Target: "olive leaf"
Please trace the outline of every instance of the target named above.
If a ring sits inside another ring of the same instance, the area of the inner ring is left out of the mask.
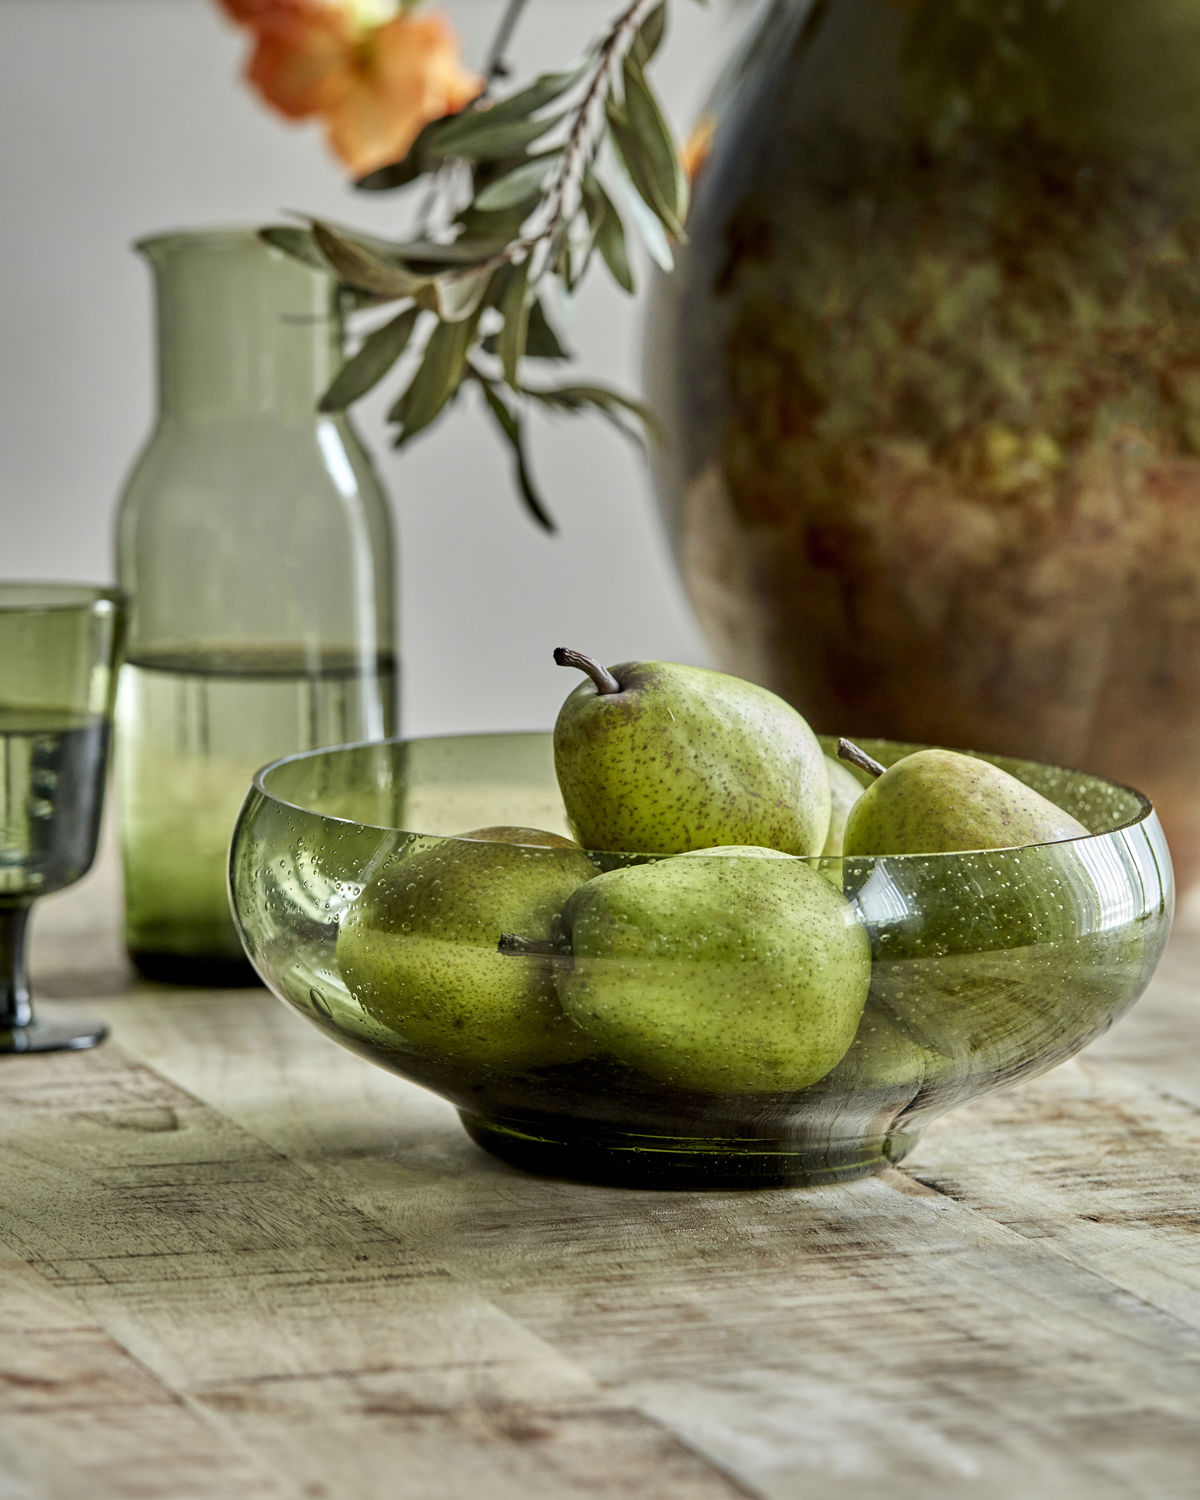
[[[469,106],[457,115],[438,121],[432,140],[438,154],[444,158],[457,156],[470,157],[479,155],[481,144],[486,148],[507,129],[515,126],[527,128],[540,123],[542,127],[536,134],[541,134],[565,114],[565,110],[537,119],[541,111],[570,91],[581,81],[587,68],[582,65],[564,72],[543,75],[525,88],[498,102],[482,99],[473,107]],[[488,148],[488,155],[497,154]]]
[[[477,375],[477,379],[488,407],[501,431],[513,450],[514,474],[521,497],[535,521],[547,531],[553,533],[558,529],[540,497],[529,467],[525,451],[521,421],[500,396],[491,382]]]
[[[480,267],[439,277],[432,284],[436,297],[435,310],[440,318],[452,322],[458,322],[470,317],[484,302],[493,279],[494,269],[486,264]]]
[[[661,221],[670,236],[678,241],[684,237],[682,220],[686,213],[687,189],[676,145],[659,107],[639,68],[627,58],[624,69],[625,100],[623,108],[610,98],[608,108],[608,118],[615,147],[637,191]]]
[[[555,362],[571,360],[572,356],[564,345],[557,331],[550,322],[540,299],[536,299],[530,304],[524,358]],[[499,347],[499,337],[494,332],[483,339],[481,346],[484,353],[497,356]]]
[[[669,272],[674,268],[674,256],[668,235],[657,215],[650,210],[622,167],[616,178],[616,184],[621,192],[628,213],[651,257],[662,270]]]
[[[470,318],[459,322],[438,322],[428,340],[420,364],[409,385],[389,413],[389,419],[397,423],[400,430],[395,440],[395,447],[401,447],[433,421],[458,392],[467,369],[469,354],[474,338],[479,314],[477,310]]]
[[[265,243],[306,264],[327,273],[329,269],[329,263],[319,249],[311,230],[291,225],[267,225],[257,231],[257,237]]]
[[[609,389],[591,384],[575,384],[556,387],[523,388],[524,395],[552,409],[576,412],[588,408],[595,410],[609,419],[622,433],[640,444],[645,432],[658,437],[661,431],[657,418],[649,407],[642,402]],[[632,416],[639,426],[631,426],[627,419]]]
[[[484,253],[497,253],[507,247],[517,238],[529,214],[528,204],[505,209],[481,210],[473,203],[465,209],[456,222],[459,233],[454,243],[457,248]]]
[[[530,309],[529,287],[531,264],[527,258],[512,269],[497,305],[504,323],[497,337],[497,353],[500,359],[505,379],[510,386],[517,387],[519,364],[525,350]]]
[[[476,113],[486,113],[493,121],[524,117],[540,110],[559,99],[578,85],[586,75],[589,63],[585,60],[563,71],[542,74],[522,89]]]
[[[585,279],[596,249],[595,238],[589,227],[579,235],[575,244],[569,281],[564,281],[564,287],[569,293],[574,291]]]
[[[571,240],[565,224],[562,231],[551,244],[550,259],[550,267],[554,275],[561,281],[568,292],[573,291],[576,284]]]
[[[583,190],[587,214],[595,245],[614,280],[627,293],[632,294],[636,289],[628,252],[624,228],[620,215],[608,194],[593,173],[588,173],[584,179]]]
[[[474,200],[475,209],[486,211],[513,208],[520,205],[537,203],[546,180],[554,165],[548,158],[540,157],[526,161],[487,185]]]
[[[410,271],[430,277],[446,274],[447,268],[457,267],[465,270],[475,266],[504,248],[512,240],[509,234],[488,235],[476,233],[460,235],[457,239],[444,242],[435,242],[419,240],[399,243],[394,247],[398,257]]]
[[[586,69],[581,65],[565,72],[543,75],[525,88],[500,101],[483,100],[454,116],[439,121],[433,137],[438,154],[444,157],[481,155],[481,147],[490,156],[498,155],[493,143],[514,127],[529,129],[540,126],[529,139],[534,139],[566,114],[565,108],[545,116],[541,111],[567,94],[581,81]]]
[[[475,129],[456,144],[454,154],[466,160],[475,161],[501,160],[518,156],[560,123],[564,117],[562,113],[538,118],[493,122],[486,113],[474,118]]]
[[[313,219],[310,224],[315,241],[328,264],[350,286],[382,296],[397,298],[412,296],[428,284],[430,278],[413,272],[397,263],[389,252],[381,253],[366,236],[347,234],[320,220]]]
[[[664,0],[650,14],[640,27],[629,55],[644,69],[657,53],[665,37],[667,21],[667,7]]]
[[[376,385],[406,351],[421,313],[418,307],[410,306],[382,326],[366,336],[356,353],[346,362],[322,397],[318,409],[326,413],[341,411]]]
[[[526,345],[526,357],[552,361],[566,361],[572,357],[563,344],[558,333],[551,323],[540,299],[535,297],[530,308]]]
[[[321,253],[311,229],[288,225],[268,225],[257,231],[257,237],[264,243],[298,261],[328,276],[331,270],[330,261]],[[375,308],[398,299],[393,295],[382,295],[353,286],[344,280],[339,280],[343,311],[350,312]]]

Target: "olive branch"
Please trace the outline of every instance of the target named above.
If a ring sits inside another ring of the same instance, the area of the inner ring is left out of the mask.
[[[670,270],[673,244],[682,240],[689,193],[676,142],[645,72],[665,37],[669,0],[630,0],[573,67],[544,75],[500,99],[494,89],[510,72],[505,53],[526,0],[509,0],[485,65],[485,90],[464,110],[426,124],[403,159],[369,174],[355,185],[364,192],[390,192],[423,185],[427,194],[412,238],[392,242],[322,220],[265,228],[261,236],[285,252],[335,272],[360,307],[391,308],[391,315],[368,332],[321,399],[321,411],[341,412],[399,367],[405,384],[387,413],[399,448],[429,426],[468,388],[475,388],[512,453],[516,485],[532,517],[549,531],[555,528],[531,474],[524,419],[531,407],[553,412],[596,411],[637,443],[655,428],[650,410],[634,398],[598,384],[554,384],[527,372],[571,359],[549,313],[552,298],[572,295],[598,255],[622,292],[635,291],[624,209],[656,262]]]

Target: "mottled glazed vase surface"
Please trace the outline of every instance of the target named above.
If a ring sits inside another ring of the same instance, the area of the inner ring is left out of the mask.
[[[768,8],[716,94],[713,150],[697,174],[687,247],[656,299],[648,340],[651,388],[669,432],[658,488],[687,587],[722,666],[786,695],[820,728],[969,747],[1070,765],[1140,786],[1158,804],[1182,879],[1200,875],[1200,10],[1197,0],[784,0]]]

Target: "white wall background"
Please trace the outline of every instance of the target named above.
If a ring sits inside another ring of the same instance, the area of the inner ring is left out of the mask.
[[[288,209],[307,210],[386,230],[398,210],[391,200],[355,196],[329,158],[315,126],[292,127],[266,111],[239,81],[246,43],[209,0],[0,0],[0,578],[111,579],[111,527],[116,497],[152,417],[152,338],[149,273],[128,247],[142,233],[181,226],[272,220]],[[356,412],[392,497],[399,544],[405,733],[548,727],[567,686],[549,658],[554,644],[571,644],[611,661],[636,657],[706,662],[707,651],[675,576],[641,461],[602,423],[586,419],[541,423],[533,432],[535,463],[561,532],[549,538],[529,521],[510,488],[508,456],[481,415],[459,410],[398,456],[390,450],[381,419],[386,390]],[[739,23],[726,8],[672,0],[673,31],[657,75],[677,125],[691,119]],[[637,388],[640,310],[598,278],[581,298],[570,333],[583,371]],[[532,0],[514,52],[523,73],[570,60],[613,12],[617,0]],[[503,0],[442,0],[476,65]]]

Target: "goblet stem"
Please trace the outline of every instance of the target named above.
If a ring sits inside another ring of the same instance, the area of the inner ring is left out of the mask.
[[[0,1054],[32,1053],[90,1048],[102,1041],[108,1032],[104,1025],[85,1021],[46,1021],[34,1019],[26,965],[27,934],[31,903],[0,905]]]
[[[0,907],[0,1032],[26,1027],[32,1022],[32,1005],[27,976],[26,955],[28,924],[31,907],[29,903]]]

